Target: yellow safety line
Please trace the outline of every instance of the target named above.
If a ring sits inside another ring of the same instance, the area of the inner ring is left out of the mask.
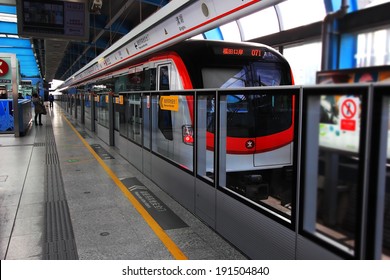
[[[80,139],[90,152],[100,164],[122,192],[144,219],[158,237],[173,256],[176,260],[187,260],[187,257],[165,232],[160,226],[125,186],[116,175],[105,163],[91,147],[87,141],[83,138],[66,117],[65,115],[62,115],[68,124],[75,133]]]

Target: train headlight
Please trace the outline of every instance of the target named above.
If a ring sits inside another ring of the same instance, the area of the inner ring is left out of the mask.
[[[190,125],[183,125],[182,128],[182,137],[183,143],[189,145],[193,145],[194,140],[193,137],[193,127]]]

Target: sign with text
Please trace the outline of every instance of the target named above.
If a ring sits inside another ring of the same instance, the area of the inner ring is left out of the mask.
[[[161,95],[159,105],[160,103],[160,109],[165,110],[175,111],[179,111],[179,103],[178,96],[162,96]]]

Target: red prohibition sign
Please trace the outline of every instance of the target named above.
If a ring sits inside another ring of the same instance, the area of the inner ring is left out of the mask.
[[[350,99],[346,99],[342,104],[341,108],[341,112],[344,118],[349,119],[353,118],[355,115],[357,111],[357,106],[354,100]]]
[[[9,70],[9,66],[8,65],[4,60],[0,59],[0,76],[3,76],[7,74]]]

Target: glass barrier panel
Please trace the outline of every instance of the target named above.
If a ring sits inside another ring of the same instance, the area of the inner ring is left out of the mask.
[[[151,105],[152,99],[150,95],[150,93],[144,93],[140,96],[143,98],[141,98],[143,106],[142,107],[141,105],[143,121],[142,119],[143,127],[143,145],[146,149],[150,150],[151,147],[150,140],[151,139],[150,134],[151,129],[150,126],[151,124],[150,119]]]
[[[92,94],[88,93],[84,95],[85,101],[85,121],[86,123],[90,123],[91,121],[91,98],[93,98]]]
[[[201,94],[202,95],[198,94],[197,103],[197,131],[196,135],[197,151],[197,174],[208,181],[214,182],[215,176],[214,166],[215,148],[215,134],[211,132],[215,130],[216,120],[215,116],[216,112],[216,100],[215,93],[209,93],[207,96],[205,92]],[[193,137],[188,135],[187,137]]]
[[[99,100],[97,104],[98,112],[98,123],[103,126],[107,128],[109,127],[109,110],[108,106],[109,102],[109,95],[107,94],[99,94]]]
[[[359,212],[362,207],[360,200],[361,187],[360,176],[363,164],[360,160],[360,144],[362,140],[360,136],[362,123],[362,102],[363,96],[356,91],[347,89],[348,94],[344,94],[345,90],[339,94],[325,94],[308,97],[307,105],[303,119],[307,122],[306,129],[306,142],[304,146],[306,157],[306,163],[303,167],[304,177],[304,230],[308,233],[351,255],[355,254],[356,240],[357,236],[356,231],[360,221]]]
[[[131,140],[139,144],[142,144],[142,112],[141,97],[141,93],[133,93],[129,94],[125,108],[126,122],[128,136],[127,137]]]
[[[77,119],[81,119],[81,96],[80,94],[76,94],[76,113]]]
[[[124,106],[119,103],[119,97],[114,97],[114,102],[113,106],[114,110],[114,130],[119,131],[120,127],[120,112],[124,110]]]
[[[219,162],[220,172],[220,186],[233,193],[288,221],[291,219],[293,189],[295,185],[293,161],[294,141],[294,120],[295,116],[294,107],[294,95],[287,91],[261,90],[263,91],[236,92],[220,97],[220,133],[219,137],[221,154]],[[209,132],[214,133],[213,127],[210,127]]]
[[[129,97],[127,93],[120,93],[119,95],[123,100],[123,104],[121,105],[123,108],[119,110],[119,129],[120,135],[126,138],[128,138],[127,125],[126,115],[127,113],[126,104],[128,103],[128,99]]]
[[[192,95],[166,95],[153,96],[152,101],[152,150],[157,153],[178,164],[183,168],[193,171],[193,122],[194,104]]]

